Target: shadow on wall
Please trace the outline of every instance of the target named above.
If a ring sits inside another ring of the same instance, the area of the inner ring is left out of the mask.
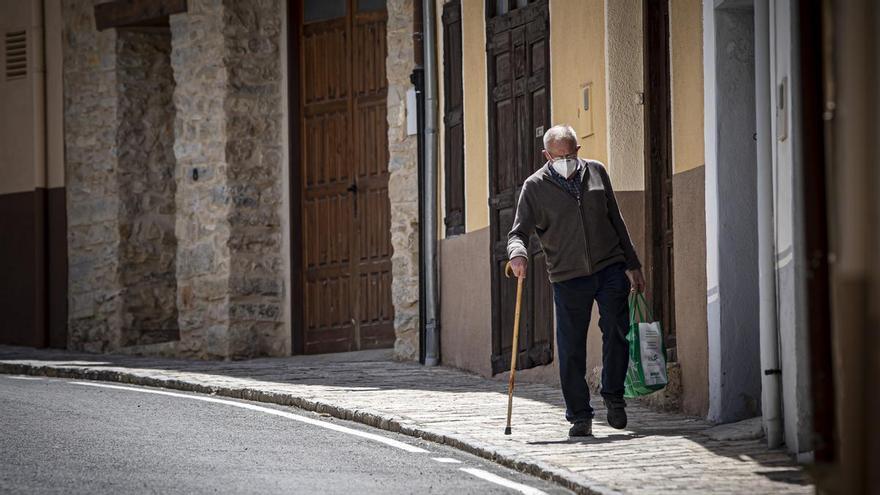
[[[121,346],[147,345],[179,340],[177,300],[175,220],[176,216],[174,134],[175,109],[173,98],[175,83],[170,59],[172,44],[170,28],[156,28],[147,30],[118,28],[116,46],[119,125],[116,132],[118,156],[120,258],[119,262],[122,304]]]

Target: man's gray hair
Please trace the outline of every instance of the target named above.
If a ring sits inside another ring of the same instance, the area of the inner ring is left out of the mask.
[[[576,145],[578,140],[576,132],[570,125],[554,125],[544,133],[543,139],[544,149],[548,149],[550,144],[557,141],[569,141]]]

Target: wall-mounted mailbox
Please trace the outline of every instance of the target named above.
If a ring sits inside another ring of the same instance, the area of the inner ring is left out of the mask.
[[[582,138],[588,137],[594,134],[593,125],[593,115],[592,86],[592,82],[581,84],[580,91],[580,98],[578,103],[577,116],[577,123],[576,127],[577,131]]]
[[[787,77],[784,77],[778,86],[777,91],[776,120],[776,132],[778,141],[784,141],[787,137],[788,111],[787,99],[788,95],[788,84]]]

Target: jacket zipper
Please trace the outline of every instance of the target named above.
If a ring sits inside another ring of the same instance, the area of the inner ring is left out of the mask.
[[[580,219],[580,223],[585,243],[585,260],[587,264],[587,268],[590,273],[592,273],[592,264],[589,249],[589,239],[584,225],[585,221],[582,208],[583,186],[583,176],[580,185],[580,194],[581,198],[575,198],[564,188],[552,177],[550,177],[550,181],[565,193],[566,196],[577,202]],[[585,168],[583,172],[585,174],[589,173],[589,170]]]
[[[579,213],[581,221],[580,223],[582,230],[584,238],[585,244],[585,255],[587,263],[588,272],[592,273],[592,264],[590,254],[589,243],[589,239],[587,235],[585,225],[584,227],[585,220],[581,204],[581,199],[577,199]]]

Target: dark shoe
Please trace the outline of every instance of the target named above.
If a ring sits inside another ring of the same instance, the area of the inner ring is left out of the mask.
[[[569,437],[583,437],[592,436],[592,422],[589,418],[588,420],[579,421],[573,424],[569,431]]]
[[[626,405],[626,401],[622,398],[604,398],[604,402],[607,410],[607,422],[610,427],[617,429],[624,429],[627,425],[627,417],[625,409]]]

